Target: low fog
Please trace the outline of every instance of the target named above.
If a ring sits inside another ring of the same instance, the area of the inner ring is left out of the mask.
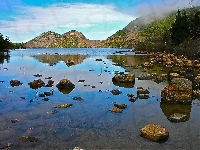
[[[158,0],[161,1],[156,4],[153,4],[156,2],[153,0],[144,0],[141,4],[137,6],[135,13],[135,15],[139,17],[139,16],[143,16],[154,15],[158,17],[164,17],[171,12],[176,11],[177,11],[179,7],[179,9],[192,7],[195,6],[200,6],[200,1],[198,0]]]

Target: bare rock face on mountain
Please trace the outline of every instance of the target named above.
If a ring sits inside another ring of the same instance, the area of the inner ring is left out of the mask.
[[[33,39],[27,42],[26,45],[27,48],[72,48],[89,47],[98,47],[102,46],[102,42],[99,40],[90,40],[85,37],[82,33],[75,30],[72,30],[63,34],[62,35],[51,31],[45,32]]]

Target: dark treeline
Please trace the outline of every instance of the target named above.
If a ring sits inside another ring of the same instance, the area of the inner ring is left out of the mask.
[[[26,48],[24,43],[23,42],[21,43],[12,43],[6,35],[5,39],[4,37],[0,32],[0,52],[7,51],[8,53],[8,50],[17,49],[25,49]]]
[[[195,8],[192,8],[192,9],[180,11],[181,10],[178,10],[174,24],[172,24],[171,33],[171,39],[174,44],[177,45],[185,41],[185,40],[192,39],[196,39],[200,37],[200,12],[199,10],[195,10]]]
[[[6,51],[12,49],[13,49],[13,45],[10,41],[8,37],[4,38],[2,34],[0,32],[0,51]]]

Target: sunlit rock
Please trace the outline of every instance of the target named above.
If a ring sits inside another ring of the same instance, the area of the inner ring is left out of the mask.
[[[192,99],[192,82],[187,79],[183,78],[175,78],[171,81],[170,85],[167,85],[161,92],[162,101],[169,103],[191,103]]]
[[[150,124],[148,125],[147,125],[141,129],[141,136],[149,140],[158,142],[162,141],[166,141],[169,137],[169,131],[164,127],[160,125],[154,124]]]
[[[188,118],[186,114],[175,113],[171,115],[168,117],[168,121],[169,119],[170,121],[175,123],[180,122],[185,122],[187,119]]]
[[[122,109],[115,107],[113,108],[111,108],[110,111],[116,113],[122,113],[123,109]]]
[[[40,79],[36,80],[35,80],[27,84],[31,87],[29,88],[36,89],[37,89],[42,87],[46,84]]]
[[[69,94],[75,87],[75,86],[70,80],[66,79],[61,79],[63,80],[60,80],[58,84],[56,86],[59,90],[61,92],[64,94]]]
[[[10,84],[12,87],[22,85],[22,83],[18,80],[12,80],[11,79]]]
[[[53,107],[55,108],[67,108],[72,106],[74,104],[61,104],[59,105]]]
[[[135,75],[133,74],[116,74],[112,79],[113,84],[120,87],[125,87],[130,88],[134,87],[135,81]]]

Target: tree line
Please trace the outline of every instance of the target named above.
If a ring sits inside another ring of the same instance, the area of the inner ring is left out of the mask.
[[[7,51],[13,49],[18,49],[22,48],[22,49],[26,48],[25,44],[23,43],[12,43],[6,35],[5,39],[4,37],[0,32],[0,52],[5,51]]]

